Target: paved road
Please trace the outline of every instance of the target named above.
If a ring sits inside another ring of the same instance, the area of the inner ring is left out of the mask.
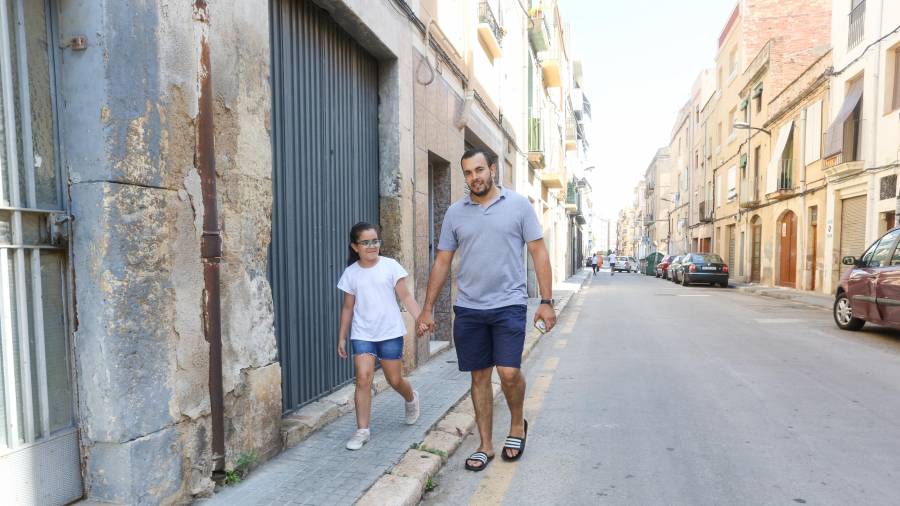
[[[577,504],[646,505],[775,505],[779,504],[900,505],[900,332],[870,327],[856,334],[837,330],[828,310],[741,293],[731,289],[681,286],[636,274],[598,275],[570,304],[557,329],[540,343],[527,363],[528,393],[526,412],[531,431],[524,458],[514,465],[495,459],[483,474],[463,471],[463,460],[478,444],[471,435],[434,481],[438,486],[423,499],[426,505],[488,504],[525,505]],[[498,452],[509,425],[504,400],[497,401],[494,443]]]

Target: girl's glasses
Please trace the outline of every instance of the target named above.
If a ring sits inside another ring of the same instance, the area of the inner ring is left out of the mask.
[[[378,239],[374,239],[372,240],[365,240],[357,241],[357,244],[366,247],[380,247],[382,243],[382,240]]]

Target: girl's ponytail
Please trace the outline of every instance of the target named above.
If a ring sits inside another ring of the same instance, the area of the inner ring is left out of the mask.
[[[348,248],[347,267],[358,261],[360,258],[357,252],[353,249],[352,245],[358,241],[361,234],[367,230],[375,230],[377,234],[377,228],[372,224],[365,222],[358,222],[350,229],[350,241],[348,244]]]

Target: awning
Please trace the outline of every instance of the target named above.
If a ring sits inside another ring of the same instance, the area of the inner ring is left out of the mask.
[[[825,156],[829,157],[842,151],[843,147],[843,128],[846,121],[858,104],[863,95],[863,79],[858,79],[852,86],[849,91],[840,110],[828,129],[826,135]]]
[[[779,172],[780,167],[785,148],[793,127],[793,119],[782,125],[779,131],[778,136],[772,152],[770,161],[767,169],[766,186],[766,194],[776,192],[778,188]]]

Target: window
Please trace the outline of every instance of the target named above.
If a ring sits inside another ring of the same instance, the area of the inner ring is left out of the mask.
[[[733,77],[737,71],[737,48],[733,48],[731,52],[729,58],[729,77]]]
[[[893,63],[893,71],[892,75],[893,79],[893,85],[892,96],[890,102],[892,105],[892,110],[900,109],[900,47],[893,50],[893,54],[891,60]]]
[[[883,236],[880,241],[865,254],[864,259],[864,265],[869,268],[876,268],[887,267],[889,260],[893,255],[893,250],[894,242],[900,234],[900,228]]]
[[[727,175],[728,179],[727,181],[728,185],[728,200],[732,200],[737,197],[736,187],[736,183],[737,167],[733,165],[728,171]]]
[[[848,49],[852,49],[858,45],[863,40],[864,36],[865,8],[865,0],[852,0],[851,5],[851,10],[849,14],[848,39]]]
[[[728,115],[728,119],[729,141],[735,137],[736,133],[734,126],[736,110],[735,108],[732,108]]]

